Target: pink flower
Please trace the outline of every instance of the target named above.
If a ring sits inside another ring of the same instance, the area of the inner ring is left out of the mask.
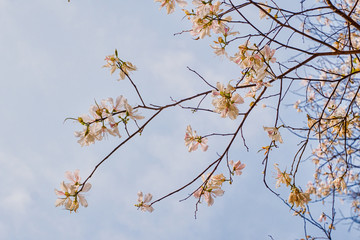
[[[170,14],[174,12],[175,8],[175,2],[181,7],[185,7],[187,4],[187,2],[183,0],[155,0],[155,2],[159,2],[161,3],[160,10],[161,8],[166,6],[167,12],[167,14]]]
[[[114,55],[110,55],[105,57],[105,61],[108,63],[102,67],[105,67],[110,68],[110,73],[113,74],[118,67],[117,66],[117,62],[119,62],[119,58]]]
[[[320,216],[318,220],[319,222],[326,221],[327,218],[324,212],[320,215]]]
[[[278,130],[278,128],[274,127],[263,127],[265,131],[267,131],[269,137],[274,141],[280,141],[278,142],[283,143],[283,141],[280,134]]]
[[[86,185],[81,184],[80,181],[79,170],[75,170],[73,174],[69,171],[66,172],[65,175],[72,183],[66,183],[63,181],[60,185],[60,190],[55,189],[55,193],[58,197],[55,202],[56,207],[60,206],[64,206],[67,210],[76,212],[79,207],[79,203],[83,206],[87,208],[88,204],[85,198],[80,192],[86,192],[90,190],[91,188],[91,184],[89,183],[84,184]],[[81,188],[79,187],[84,186]]]
[[[242,162],[238,161],[235,164],[233,160],[232,159],[229,163],[230,166],[232,166],[232,172],[236,174],[236,175],[240,175],[242,174],[242,170],[244,169],[246,165],[241,163]]]
[[[80,204],[84,207],[87,207],[88,205],[88,204],[84,196],[82,195],[84,194],[79,194],[78,192],[77,196],[79,199]],[[81,191],[82,192],[87,192],[91,189],[92,185],[90,183],[86,183]]]
[[[194,132],[189,124],[187,127],[187,132],[186,132],[184,140],[185,140],[185,144],[188,148],[189,152],[197,150],[198,146],[200,145],[203,151],[206,151],[208,148],[208,144],[207,146],[208,139],[197,135],[195,130]]]
[[[116,98],[115,105],[114,102],[113,98],[111,98],[111,97],[107,99],[107,102],[109,102],[111,106],[111,108],[108,108],[108,110],[110,113],[113,112],[117,112],[121,111],[124,104],[124,102],[125,98],[121,95]]]
[[[212,95],[214,97],[216,97],[212,102],[215,108],[214,111],[221,114],[219,115],[224,118],[228,116],[232,120],[236,119],[239,113],[239,111],[236,105],[236,104],[240,104],[244,103],[244,99],[237,93],[233,94],[235,90],[235,88],[229,83],[225,89],[224,85],[218,82],[217,85],[217,91],[213,90]]]
[[[102,125],[97,122],[95,122],[90,125],[86,125],[83,130],[84,131],[75,131],[74,135],[79,138],[78,143],[82,146],[88,146],[91,144],[95,143],[95,140],[99,140],[98,141],[102,139],[102,135],[100,135],[98,134],[101,129]]]
[[[276,177],[275,177],[277,180],[276,184],[276,188],[280,187],[281,184],[286,184],[286,186],[290,186],[291,184],[291,178],[289,174],[285,171],[283,172],[279,169],[278,164],[274,164],[274,168],[276,169],[277,173],[276,172]]]
[[[212,176],[205,185],[206,186],[202,186],[193,193],[193,196],[200,199],[203,196],[208,205],[209,206],[213,205],[214,201],[214,200],[217,196],[221,196],[225,193],[224,192],[221,188],[222,183],[226,180],[222,173],[218,175]],[[205,182],[207,178],[203,174],[202,178],[204,182]]]
[[[273,57],[275,53],[276,50],[274,49],[270,49],[269,45],[265,45],[263,49],[262,48],[261,52],[263,55],[265,59],[265,61],[271,61],[269,62],[274,63],[276,62],[276,58]]]
[[[193,195],[195,198],[199,198],[203,195],[205,200],[209,206],[213,205],[214,201],[214,197],[215,198],[218,196],[222,196],[224,193],[225,192],[221,189],[210,189],[204,190],[204,191],[202,194],[203,188],[203,187],[199,188]]]
[[[140,190],[137,195],[138,195],[138,204],[135,204],[136,207],[140,208],[141,211],[146,212],[146,211],[151,212],[154,210],[151,204],[146,204],[151,202],[150,201],[152,200],[152,195],[149,193],[145,195],[145,198]]]
[[[73,172],[75,173],[70,172],[72,171],[67,171],[65,172],[65,176],[68,180],[72,181],[74,185],[79,185],[80,183],[81,178],[80,178],[79,174],[79,170],[78,169]]]
[[[126,115],[131,118],[131,119],[135,121],[135,120],[139,120],[144,119],[144,116],[138,115],[137,116],[137,111],[139,110],[133,110],[133,108],[128,103],[126,99],[124,101],[124,106],[126,111]]]

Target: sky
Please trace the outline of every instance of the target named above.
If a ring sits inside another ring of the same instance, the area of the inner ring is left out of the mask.
[[[192,180],[222,151],[226,143],[223,139],[209,139],[209,151],[188,153],[183,140],[186,127],[189,123],[200,133],[211,132],[218,128],[232,130],[237,124],[228,119],[219,121],[219,117],[193,113],[177,108],[164,112],[148,126],[142,135],[136,137],[117,152],[97,170],[90,180],[92,188],[86,195],[89,206],[72,213],[54,206],[56,198],[54,191],[65,180],[64,172],[79,169],[84,180],[98,162],[120,143],[121,139],[109,138],[88,147],[81,147],[74,136],[74,131],[81,131],[81,126],[71,121],[63,121],[68,117],[77,117],[88,112],[89,107],[102,99],[124,95],[133,106],[140,103],[130,84],[126,81],[117,81],[118,76],[103,68],[105,56],[113,54],[115,47],[122,58],[135,64],[139,70],[131,75],[143,95],[145,101],[154,104],[169,104],[172,99],[180,99],[208,89],[206,85],[186,67],[194,69],[211,83],[227,82],[239,75],[239,69],[225,59],[217,58],[209,46],[210,41],[195,41],[188,33],[173,35],[191,27],[180,11],[168,17],[154,1],[110,0],[106,1],[64,0],[34,0],[28,1],[0,0],[0,67],[0,107],[1,111],[0,160],[0,239],[80,239],[222,239],[299,239],[304,236],[302,219],[292,216],[287,207],[265,188],[262,182],[262,154],[256,152],[269,141],[261,126],[273,124],[270,109],[263,109],[254,113],[244,131],[251,151],[247,152],[239,141],[238,147],[232,151],[232,156],[247,165],[242,176],[234,178],[234,183],[224,187],[225,195],[216,199],[213,206],[200,205],[196,220],[194,216],[196,199],[191,197],[185,201],[178,202],[185,198],[201,184],[200,180],[195,185],[156,204],[154,213],[144,213],[136,209],[137,192],[152,193],[155,199],[165,195]],[[336,231],[335,236],[341,236],[345,239],[354,239],[359,236],[358,232],[348,232],[346,225]],[[281,162],[292,153],[287,151],[273,154]],[[294,142],[290,141],[283,146],[292,146]],[[142,110],[145,117],[150,115]]]

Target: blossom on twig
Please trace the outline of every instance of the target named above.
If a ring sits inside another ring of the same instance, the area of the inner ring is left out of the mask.
[[[137,195],[138,195],[138,204],[135,204],[135,206],[139,209],[144,212],[149,211],[147,212],[151,212],[155,209],[150,205],[152,204],[148,204],[152,199],[152,195],[149,193],[145,195],[145,198],[140,190]]]
[[[288,201],[292,206],[296,205],[296,207],[300,207],[305,208],[305,204],[306,204],[310,201],[311,201],[309,193],[304,193],[301,191],[296,187],[292,187],[292,190],[289,196]]]
[[[88,192],[91,188],[91,184],[87,182],[84,186],[80,181],[79,170],[75,170],[73,174],[69,171],[66,172],[65,175],[72,183],[66,183],[63,181],[60,185],[60,190],[55,189],[55,193],[58,197],[58,198],[55,202],[55,207],[62,206],[64,206],[66,210],[72,211],[76,212],[79,207],[79,203],[84,207],[88,206],[87,200],[85,198],[80,192]]]
[[[244,103],[244,101],[242,97],[237,93],[234,94],[235,89],[229,82],[226,88],[225,89],[224,85],[218,82],[217,85],[217,89],[219,90],[213,90],[212,93],[212,97],[216,97],[212,102],[212,103],[215,107],[215,112],[220,113],[221,117],[224,118],[228,116],[232,120],[236,119],[239,114],[239,110],[236,105],[236,104],[240,104]]]
[[[240,160],[235,163],[234,162],[232,159],[230,162],[229,160],[229,165],[232,167],[231,172],[232,170],[232,174],[240,175],[242,174],[242,170],[244,169],[246,165],[241,163]]]
[[[292,185],[291,184],[291,178],[289,174],[285,171],[283,172],[279,169],[278,164],[274,164],[274,167],[277,171],[276,177],[277,181],[276,184],[276,188],[280,187],[280,184],[286,184],[286,186]]]
[[[167,14],[170,14],[174,12],[175,8],[175,2],[181,7],[185,7],[187,4],[187,2],[183,0],[154,0],[154,2],[159,2],[161,3],[160,8],[166,7],[167,11]]]
[[[268,135],[273,141],[277,141],[281,143],[283,143],[282,137],[281,136],[278,130],[278,128],[274,127],[263,127],[266,132],[267,130]]]
[[[197,135],[196,131],[193,131],[190,125],[188,125],[184,140],[185,140],[185,144],[188,148],[189,152],[197,150],[198,146],[200,145],[203,151],[206,151],[208,148],[208,144],[207,146],[208,139]]]
[[[214,201],[214,197],[221,196],[225,193],[224,192],[221,188],[223,182],[226,180],[222,173],[218,175],[212,176],[209,180],[193,193],[193,196],[200,199],[203,196],[208,205],[209,206],[213,205]],[[205,182],[207,178],[203,174],[202,179]]]
[[[105,58],[106,64],[102,66],[106,68],[110,68],[110,73],[112,74],[117,70],[115,69],[120,69],[120,79],[118,80],[122,80],[132,71],[136,71],[137,69],[137,67],[130,62],[126,61],[123,61],[117,57],[117,52],[115,49],[115,54],[107,56]]]
[[[105,100],[102,100],[100,104],[96,103],[96,105],[91,106],[89,111],[91,116],[87,115],[83,115],[76,120],[84,126],[83,131],[76,131],[74,136],[79,138],[78,143],[82,146],[88,146],[96,141],[100,141],[105,138],[109,135],[121,137],[118,127],[120,122],[121,123],[127,124],[130,119],[134,120],[134,121],[143,119],[144,117],[138,114],[138,110],[133,108],[129,103],[128,105],[127,99],[121,95],[116,98],[115,103],[113,98],[109,98]]]

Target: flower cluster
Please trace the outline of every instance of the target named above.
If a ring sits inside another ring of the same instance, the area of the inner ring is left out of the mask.
[[[203,151],[206,151],[208,148],[208,144],[207,146],[208,139],[197,135],[196,131],[193,131],[190,125],[188,125],[184,140],[185,140],[185,144],[188,148],[188,150],[189,152],[197,150],[198,146],[200,145]]]
[[[196,190],[193,194],[194,197],[199,199],[203,196],[208,205],[209,206],[213,205],[214,201],[214,197],[221,196],[225,193],[224,192],[221,188],[222,184],[226,180],[223,174],[218,174],[220,175],[215,175],[210,177],[210,179],[204,175],[203,174],[202,179],[204,183],[200,188]]]
[[[167,14],[170,14],[174,12],[175,8],[175,2],[181,7],[183,8],[184,7],[187,5],[187,2],[183,0],[154,0],[155,2],[159,2],[161,3],[160,8],[166,7],[167,11]]]
[[[112,74],[117,70],[115,69],[120,69],[120,76],[119,80],[121,80],[125,79],[126,75],[127,77],[131,71],[135,71],[137,70],[136,66],[131,63],[132,62],[122,61],[117,55],[117,51],[115,51],[115,55],[110,55],[105,57],[105,61],[108,62],[102,67],[110,68],[110,73]]]
[[[199,199],[199,202],[202,196],[203,196],[208,205],[209,206],[213,205],[214,201],[214,197],[215,198],[224,194],[224,190],[221,189],[222,185],[225,181],[229,181],[230,185],[232,183],[231,179],[227,180],[223,174],[220,174],[216,175],[212,175],[211,177],[203,175],[202,176],[203,183],[193,194],[194,197]],[[239,161],[235,162],[232,160],[228,162],[231,167],[232,167],[231,172],[232,175],[237,174],[235,175],[240,175],[242,174],[242,170],[245,168],[245,164],[243,164]]]
[[[81,180],[79,174],[79,170],[75,170],[73,174],[69,171],[66,172],[65,175],[68,180],[70,180],[70,183],[66,183],[63,181],[60,185],[60,190],[55,189],[55,193],[58,197],[58,198],[55,203],[56,207],[60,206],[64,206],[67,210],[76,212],[79,207],[79,203],[84,207],[85,207],[89,206],[85,198],[80,192],[88,192],[91,188],[91,184],[87,182],[84,186],[81,182]]]
[[[347,169],[347,165],[345,161],[342,157],[332,159],[331,155],[334,151],[332,147],[329,142],[325,142],[318,145],[320,146],[313,151],[314,158],[313,161],[317,167],[314,176],[314,183],[309,182],[308,187],[306,192],[316,195],[319,199],[328,196],[332,191],[336,191],[339,194],[349,194],[349,186],[357,185],[360,181],[359,177],[359,173]],[[347,153],[347,155],[351,155],[354,151],[350,149]],[[324,164],[328,164],[328,168],[323,168]],[[321,160],[322,164],[319,164]]]
[[[265,45],[261,50],[255,45],[251,46],[250,42],[248,41],[244,44],[239,46],[239,52],[232,57],[230,59],[237,64],[243,69],[246,69],[244,83],[243,81],[242,85],[255,84],[257,85],[251,89],[247,96],[253,97],[255,94],[255,92],[264,86],[269,87],[271,86],[270,83],[265,81],[265,79],[269,74],[268,68],[270,63],[275,63],[276,59],[273,57],[275,53],[275,49],[270,49],[269,45]]]
[[[287,188],[289,185],[291,188],[291,192],[289,196],[288,201],[292,206],[296,205],[296,207],[301,207],[305,212],[305,204],[307,204],[310,200],[311,202],[310,195],[311,194],[313,193],[308,191],[304,192],[303,192],[297,187],[293,184],[291,182],[292,179],[290,174],[286,173],[286,171],[281,171],[278,166],[278,164],[275,164],[274,166],[277,172],[275,177],[277,180],[276,184],[276,188],[280,187],[281,184],[285,184]]]
[[[222,18],[220,14],[224,10],[219,8],[221,4],[219,0],[215,4],[211,3],[214,1],[206,1],[194,0],[192,3],[196,6],[196,10],[191,12],[185,11],[188,17],[191,21],[193,25],[192,28],[191,33],[193,36],[197,36],[201,39],[206,36],[210,36],[212,30],[216,34],[225,34],[225,32],[229,30],[229,27],[225,24],[233,19],[229,16]]]
[[[212,97],[216,97],[212,102],[212,103],[215,107],[215,112],[220,113],[222,118],[228,117],[233,120],[237,118],[239,111],[236,105],[236,104],[240,104],[244,103],[244,99],[237,93],[234,94],[234,93],[236,89],[229,82],[226,88],[225,89],[224,85],[218,82],[217,85],[217,90],[213,90],[212,93]]]
[[[310,195],[310,194],[305,192],[305,193],[301,191],[301,190],[296,187],[292,187],[292,189],[288,199],[288,201],[292,206],[296,205],[296,207],[300,207],[299,206],[304,209],[305,209],[305,204],[307,204],[310,200],[311,202]]]
[[[83,115],[76,120],[84,126],[83,131],[76,131],[75,136],[79,138],[78,143],[82,146],[87,146],[91,144],[95,143],[95,140],[99,141],[108,135],[116,136],[121,137],[118,127],[119,123],[123,123],[126,125],[130,119],[135,121],[145,118],[142,116],[137,114],[137,110],[134,110],[128,103],[126,98],[122,96],[118,96],[114,102],[113,98],[109,98],[105,100],[102,100],[100,104],[96,103],[96,105],[91,106],[89,111],[91,115]]]
[[[151,212],[155,209],[150,205],[152,204],[147,204],[151,202],[152,198],[152,194],[149,193],[145,195],[145,198],[140,190],[137,195],[138,195],[138,203],[134,205],[139,209],[144,212],[149,211],[147,212]]]
[[[238,32],[230,32],[230,30],[227,26],[222,34],[224,35],[222,37],[218,37],[217,41],[214,41],[214,42],[216,45],[215,46],[211,45],[209,46],[214,49],[214,53],[218,56],[224,56],[228,57],[228,55],[225,49],[228,44],[228,42],[227,38],[230,36],[232,36],[238,34]]]

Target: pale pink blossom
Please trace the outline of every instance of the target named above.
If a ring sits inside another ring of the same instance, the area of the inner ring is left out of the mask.
[[[95,143],[95,140],[101,141],[102,137],[103,136],[99,135],[99,130],[100,132],[102,125],[97,122],[95,123],[93,123],[84,127],[83,131],[77,131],[74,133],[75,137],[77,137],[79,138],[78,143],[82,146],[88,146],[91,144]]]
[[[111,112],[119,112],[121,111],[124,104],[124,102],[125,98],[121,95],[117,97],[115,103],[114,102],[113,98],[111,98],[111,97],[107,99],[107,103],[108,102],[110,103],[110,107],[108,107],[108,111]]]
[[[274,63],[276,62],[276,58],[273,57],[275,53],[276,50],[275,49],[271,49],[269,45],[265,45],[263,49],[260,51],[263,56],[265,61],[271,61],[269,62]]]
[[[187,2],[183,0],[154,0],[155,2],[159,2],[161,3],[160,8],[166,7],[167,11],[167,14],[170,14],[174,12],[175,8],[175,2],[181,7],[185,7],[187,4]]]
[[[281,143],[283,143],[283,141],[280,134],[278,130],[278,128],[274,127],[263,127],[266,132],[267,130],[268,135],[273,141],[277,141]]]
[[[118,96],[114,102],[114,98],[109,98],[100,102],[100,104],[96,103],[96,105],[91,106],[89,111],[93,118],[88,115],[83,115],[78,118],[78,122],[82,124],[84,127],[82,131],[75,131],[75,137],[79,137],[78,143],[82,146],[87,146],[103,139],[109,136],[108,135],[121,137],[118,127],[120,122],[128,123],[129,119],[131,119],[135,121],[143,119],[144,117],[138,114],[138,109],[134,110],[132,106],[128,103],[126,98],[122,96]]]
[[[60,206],[64,206],[67,210],[76,212],[79,207],[79,203],[83,206],[87,208],[88,204],[85,198],[80,192],[86,192],[90,190],[91,188],[91,184],[87,183],[84,185],[80,183],[81,178],[80,178],[79,174],[79,170],[75,170],[74,173],[67,171],[65,174],[66,178],[67,178],[73,183],[66,183],[63,181],[60,185],[60,190],[55,189],[55,193],[58,197],[55,202],[56,207]]]
[[[261,8],[259,11],[259,15],[260,19],[262,19],[267,16],[266,12],[269,13],[271,12],[271,9],[267,7],[264,7],[262,4],[261,7],[265,10],[264,12]],[[267,1],[266,0],[265,5],[267,5]]]
[[[110,68],[110,73],[113,74],[118,67],[117,64],[118,61],[119,63],[119,58],[114,55],[110,55],[105,57],[106,64],[104,65],[103,66],[103,67]]]
[[[218,56],[224,56],[228,57],[228,55],[226,51],[225,52],[225,47],[218,46],[214,46],[210,45],[210,47],[214,49],[214,53]]]
[[[193,24],[191,32],[192,36],[197,36],[201,39],[207,36],[211,36],[211,30],[216,34],[222,34],[226,35],[229,28],[225,23],[231,21],[231,16],[227,16],[219,20],[219,14],[224,10],[220,8],[221,2],[219,1],[212,5],[212,1],[207,2],[203,1],[193,1],[193,3],[196,7],[196,11],[194,16],[192,15],[191,21]]]
[[[242,170],[244,169],[246,165],[241,163],[240,160],[235,163],[234,162],[232,159],[230,162],[229,160],[229,164],[232,168],[231,171],[237,175],[241,175],[242,174]]]
[[[200,145],[203,151],[206,151],[208,148],[208,144],[207,146],[208,139],[197,135],[196,131],[193,131],[190,125],[188,125],[184,140],[185,140],[185,144],[188,148],[188,150],[189,152],[197,150],[198,146]]]
[[[320,216],[318,220],[319,222],[326,221],[327,218],[325,213],[323,212]]]
[[[69,180],[75,185],[79,185],[80,183],[81,177],[80,179],[79,173],[79,169],[75,170],[73,173],[70,171],[66,171],[65,173],[65,177]]]
[[[214,201],[214,197],[215,198],[224,194],[224,192],[221,188],[222,183],[226,180],[222,173],[211,177],[204,186],[202,186],[193,193],[193,196],[200,199],[203,196],[208,205],[209,206],[213,205]],[[205,182],[207,178],[203,174],[202,178],[204,182]]]
[[[83,195],[83,194],[78,193],[77,196],[81,205],[84,207],[87,207],[88,205],[87,201]],[[90,183],[86,183],[81,191],[82,192],[88,192],[91,188],[92,187]]]
[[[126,111],[126,115],[131,118],[131,119],[135,121],[135,120],[139,120],[144,119],[144,116],[138,115],[137,116],[137,111],[139,110],[133,110],[133,108],[128,104],[126,99],[124,99],[124,106]]]
[[[125,79],[126,75],[129,75],[130,71],[135,71],[137,70],[136,66],[131,63],[132,62],[124,61],[120,60],[117,56],[117,50],[116,52],[116,56],[114,55],[110,55],[105,57],[105,61],[108,62],[102,67],[110,68],[110,73],[112,74],[117,70],[115,69],[120,69],[120,78],[119,80]]]
[[[152,195],[149,193],[145,195],[145,198],[140,190],[137,195],[138,195],[138,204],[135,204],[135,206],[139,208],[141,211],[146,212],[146,211],[151,212],[154,210],[150,203],[152,199]]]
[[[236,104],[240,104],[244,103],[244,99],[237,93],[234,94],[235,88],[229,84],[225,89],[224,85],[218,82],[217,85],[217,91],[215,90],[212,91],[212,97],[216,97],[212,102],[212,103],[215,107],[215,112],[220,113],[221,117],[226,118],[224,117],[228,117],[233,120],[236,119],[239,114],[239,111],[236,105]]]
[[[255,92],[263,87],[271,87],[270,81],[265,81],[265,78],[271,73],[268,71],[269,63],[275,63],[276,59],[274,57],[275,49],[271,49],[269,45],[265,45],[261,50],[255,45],[251,46],[250,42],[246,41],[244,44],[239,46],[239,51],[232,57],[229,59],[239,65],[243,69],[247,69],[247,71],[244,80],[240,85],[256,84],[256,87],[251,90],[251,95],[255,97]]]
[[[120,79],[117,80],[121,80],[126,79],[124,78],[130,74],[130,71],[136,71],[137,69],[137,67],[130,62],[126,62],[122,61],[120,63]]]
[[[63,182],[60,185],[60,190],[55,189],[55,193],[58,197],[55,202],[55,207],[61,206],[64,205],[67,210],[74,211],[76,210],[75,206],[72,208],[72,201],[71,197],[74,197],[76,194],[78,186]]]
[[[109,124],[112,130],[113,134],[119,137],[120,139],[121,137],[118,127],[118,123],[116,123],[110,122]]]
[[[118,131],[116,131],[116,129],[119,130],[116,128],[112,128],[110,129],[105,126],[102,126],[96,134],[102,139],[103,138],[107,138],[108,135],[116,136],[117,134],[120,138],[121,137]]]
[[[274,164],[274,168],[276,169],[277,173],[276,172],[276,177],[275,177],[277,180],[276,184],[276,188],[280,187],[281,184],[285,184],[286,186],[290,186],[291,184],[291,178],[289,174],[284,171],[282,172],[279,168],[277,164]]]

